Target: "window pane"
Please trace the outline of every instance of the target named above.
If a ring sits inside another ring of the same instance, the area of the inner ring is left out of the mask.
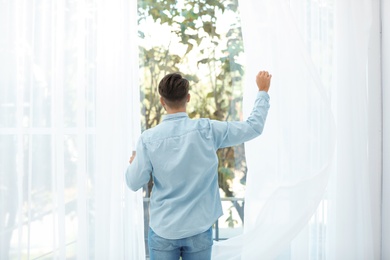
[[[11,243],[12,234],[15,229],[18,209],[18,177],[16,169],[17,144],[15,135],[0,135],[0,226],[1,236],[2,240],[0,246],[0,259],[7,259],[9,250],[9,247],[14,247]]]
[[[0,45],[0,100],[0,127],[16,127],[16,89],[16,81],[14,76],[15,72],[15,59],[12,58],[13,54],[11,53],[11,49]],[[9,62],[3,62],[7,60]]]

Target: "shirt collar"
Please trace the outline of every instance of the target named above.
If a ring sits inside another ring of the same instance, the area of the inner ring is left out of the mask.
[[[188,117],[188,114],[185,112],[178,112],[178,113],[163,115],[162,121],[171,120],[187,117]]]

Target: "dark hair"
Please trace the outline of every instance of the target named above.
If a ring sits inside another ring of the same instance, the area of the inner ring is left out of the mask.
[[[158,87],[159,93],[164,99],[168,106],[176,108],[181,106],[185,104],[187,95],[189,91],[189,83],[187,79],[183,78],[181,74],[177,73],[170,73],[165,76],[160,82]]]

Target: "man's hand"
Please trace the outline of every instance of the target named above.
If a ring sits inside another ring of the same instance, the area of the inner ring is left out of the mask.
[[[271,73],[270,75],[267,71],[261,71],[257,74],[256,79],[256,83],[258,87],[259,91],[263,91],[268,92],[268,91],[270,87],[270,82],[272,77]]]
[[[134,159],[136,155],[136,151],[133,151],[131,156],[129,160],[130,165]]]

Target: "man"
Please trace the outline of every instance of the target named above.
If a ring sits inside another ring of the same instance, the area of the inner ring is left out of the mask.
[[[269,97],[268,92],[272,75],[265,71],[260,71],[256,77],[256,83],[259,90],[252,112],[246,121],[223,122],[204,118],[198,119],[190,119],[186,112],[186,105],[190,101],[189,82],[179,74],[175,73],[166,75],[159,84],[160,102],[167,112],[160,124],[143,132],[138,142],[136,151],[130,159],[130,164],[126,172],[126,181],[129,188],[135,191],[144,186],[152,176],[154,184],[150,202],[150,225],[148,239],[150,260],[176,260],[181,256],[183,260],[206,260],[211,258],[212,238],[212,225],[222,214],[222,208],[220,200],[217,174],[218,162],[216,151],[221,148],[237,145],[259,136],[262,132],[269,107]]]

